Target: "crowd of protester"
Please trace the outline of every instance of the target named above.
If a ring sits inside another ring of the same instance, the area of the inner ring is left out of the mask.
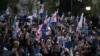
[[[98,38],[97,37],[98,28],[94,27],[92,27],[92,23],[91,21],[87,19],[87,22],[88,32],[84,32],[83,28],[82,30],[81,28],[78,32],[76,29],[79,21],[78,19],[82,17],[81,16],[77,17],[67,17],[63,16],[59,17],[56,13],[57,13],[57,11],[55,12],[57,20],[56,22],[49,22],[51,21],[49,20],[53,18],[52,14],[51,16],[45,16],[44,14],[40,13],[40,19],[35,18],[35,16],[33,15],[29,16],[29,15],[20,16],[22,15],[16,15],[13,19],[13,21],[12,26],[11,24],[9,28],[6,20],[1,20],[2,24],[1,22],[1,25],[4,23],[6,23],[1,27],[0,34],[1,32],[0,39],[1,37],[0,43],[1,49],[3,53],[4,50],[9,51],[13,52],[8,56],[99,56],[100,54],[100,42]]]

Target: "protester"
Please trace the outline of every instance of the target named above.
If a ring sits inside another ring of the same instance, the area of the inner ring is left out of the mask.
[[[3,16],[4,17],[0,17],[0,28],[4,29],[2,30],[0,30],[1,31],[0,34],[4,36],[2,36],[3,39],[2,44],[3,50],[8,50],[14,52],[9,56],[92,56],[99,55],[99,51],[100,47],[99,45],[100,41],[98,39],[96,33],[97,35],[97,29],[95,28],[91,28],[92,26],[91,20],[89,23],[88,20],[85,16],[83,12],[80,16],[67,17],[63,15],[65,14],[62,14],[61,18],[58,14],[58,8],[51,16],[43,15],[45,14],[44,9],[44,5],[40,6],[40,10],[39,15],[40,13],[40,18],[38,17],[39,19],[36,18],[36,15],[27,15],[23,16],[19,15],[14,16],[14,20],[11,20],[14,22],[9,26],[8,26],[6,21],[2,22],[6,18]]]
[[[11,54],[10,56],[25,56],[24,53],[24,49],[22,47],[18,47],[16,51]]]

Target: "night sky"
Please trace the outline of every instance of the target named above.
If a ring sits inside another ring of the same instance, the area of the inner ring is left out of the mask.
[[[61,15],[64,11],[66,13],[70,11],[71,11],[71,0],[60,0],[59,11],[59,15]]]

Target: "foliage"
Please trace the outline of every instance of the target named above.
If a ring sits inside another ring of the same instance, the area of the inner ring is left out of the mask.
[[[28,0],[28,2],[27,6],[30,13],[32,13],[33,6],[34,0]]]
[[[55,11],[56,7],[57,0],[43,0],[45,5],[45,9],[48,11],[48,14],[53,13]]]
[[[0,12],[4,12],[2,11],[6,10],[7,5],[9,1],[10,0],[0,0]]]
[[[87,7],[87,5],[91,6],[91,11],[90,11],[92,15],[96,16],[99,15],[100,15],[100,9],[99,11],[100,7],[100,1],[99,3],[100,0],[83,0],[84,3]]]

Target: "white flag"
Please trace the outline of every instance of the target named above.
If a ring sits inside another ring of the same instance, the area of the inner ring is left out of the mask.
[[[57,15],[58,11],[55,11],[55,12],[52,16],[51,22],[57,22]]]
[[[78,23],[78,24],[77,28],[80,29],[82,28],[84,16],[84,12],[83,14],[82,12],[80,20]]]

